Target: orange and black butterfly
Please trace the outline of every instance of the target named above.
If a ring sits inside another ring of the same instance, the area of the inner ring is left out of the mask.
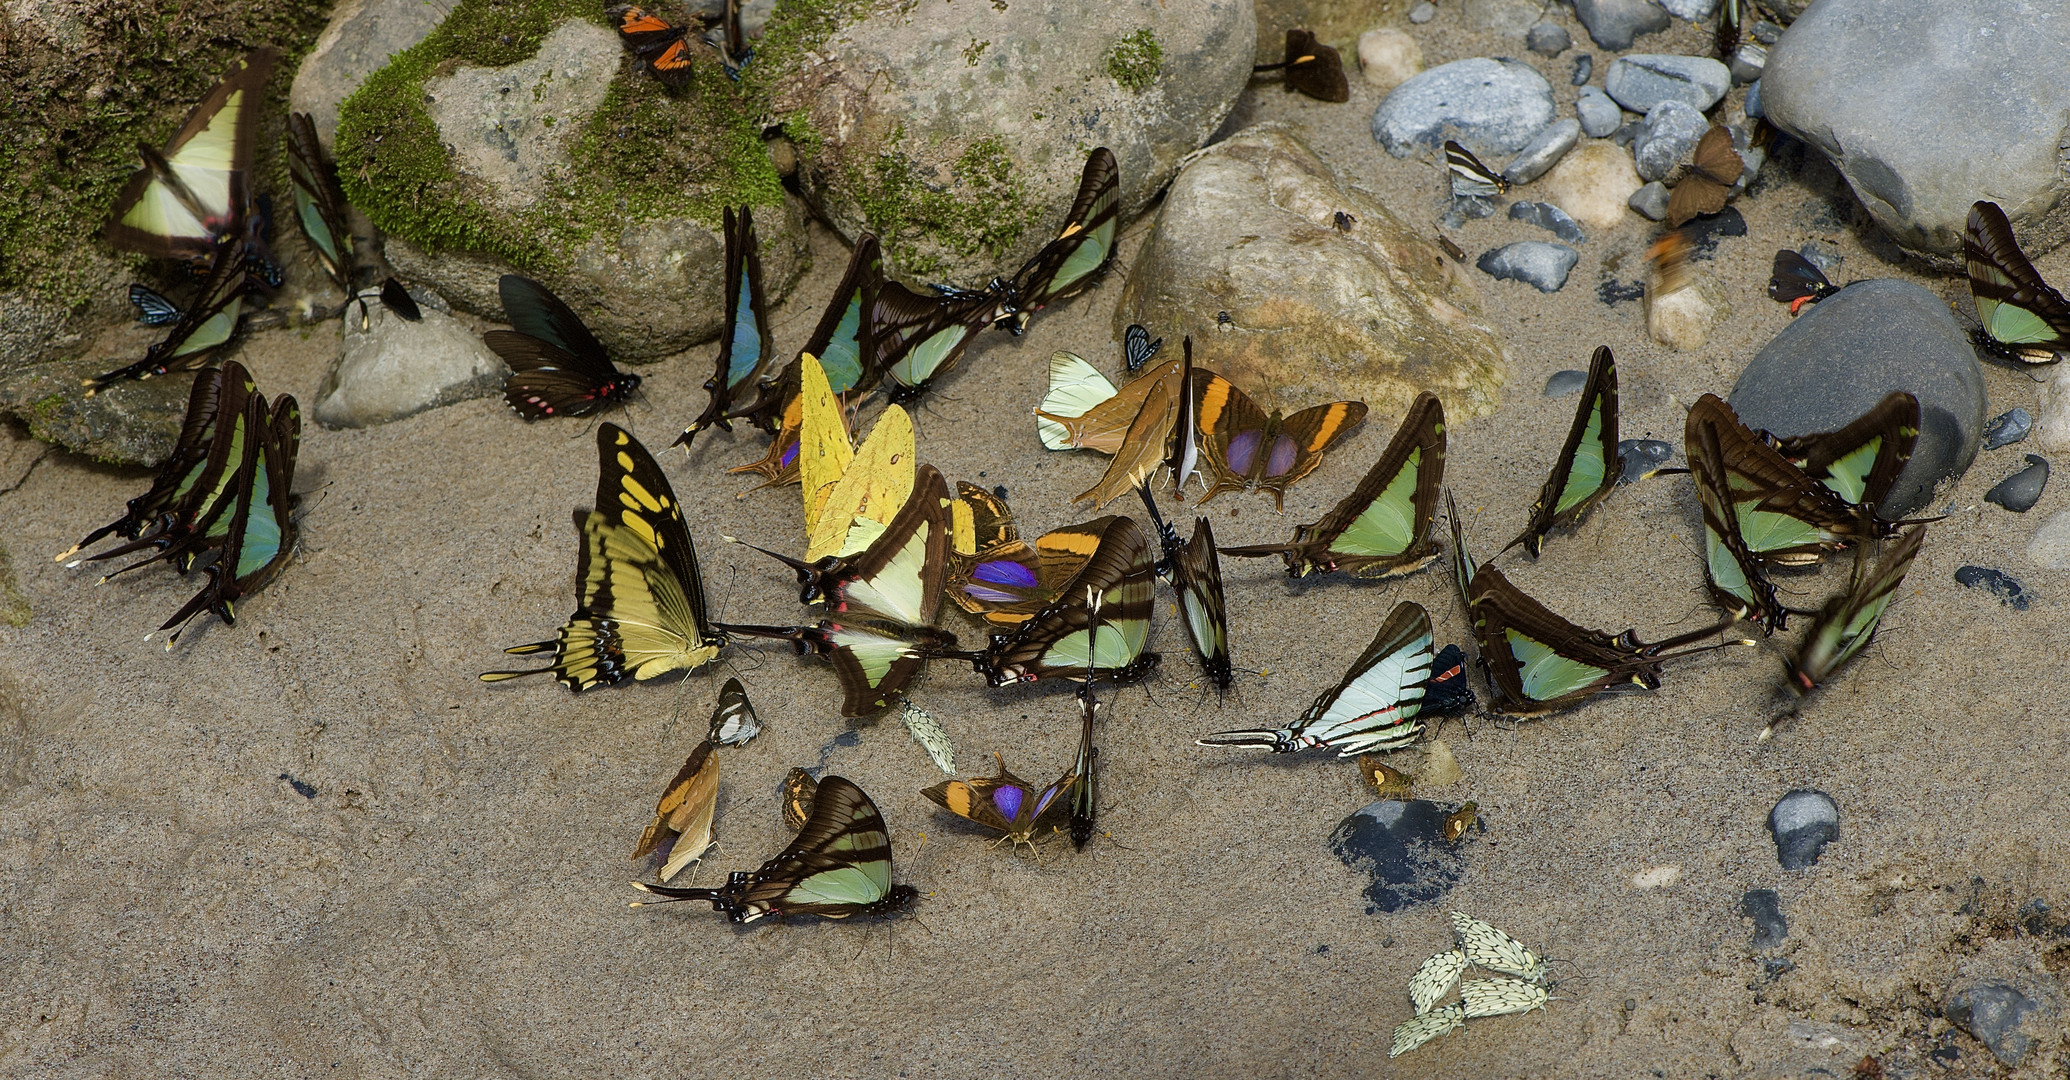
[[[692,42],[698,40],[690,35],[689,27],[675,24],[644,8],[634,5],[611,9],[609,14],[618,19],[618,32],[626,49],[641,60],[658,80],[671,87],[679,87],[688,82],[692,64]]]

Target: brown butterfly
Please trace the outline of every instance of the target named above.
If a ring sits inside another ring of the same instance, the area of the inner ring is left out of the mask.
[[[1284,85],[1288,91],[1296,91],[1323,102],[1340,103],[1349,101],[1349,87],[1338,50],[1319,42],[1313,33],[1306,29],[1294,28],[1287,31],[1284,58],[1282,63],[1254,66],[1254,74],[1284,69]]]
[[[628,6],[608,12],[619,21],[617,28],[625,48],[644,63],[657,79],[671,87],[683,86],[689,79],[692,66],[692,39],[687,27],[674,24],[640,6]]]
[[[1698,142],[1689,170],[1673,189],[1667,209],[1666,222],[1670,227],[1678,227],[1694,217],[1718,212],[1723,208],[1744,170],[1744,161],[1734,149],[1730,132],[1723,126],[1714,124]]]
[[[1254,401],[1223,377],[1203,372],[1205,382],[1198,394],[1197,424],[1211,485],[1200,501],[1205,503],[1225,491],[1267,490],[1273,494],[1277,508],[1283,509],[1284,490],[1319,467],[1324,451],[1363,422],[1367,409],[1363,402],[1339,401],[1304,409],[1284,419],[1277,409],[1268,416]]]
[[[657,804],[654,820],[644,831],[632,856],[634,860],[644,858],[666,840],[675,840],[669,859],[658,875],[665,883],[690,862],[697,859],[711,844],[711,826],[718,792],[719,770],[715,743],[707,738],[694,749]]]

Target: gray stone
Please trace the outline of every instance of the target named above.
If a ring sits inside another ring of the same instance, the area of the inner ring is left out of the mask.
[[[289,91],[289,108],[310,114],[320,143],[328,150],[333,145],[340,103],[396,54],[422,41],[450,12],[450,5],[426,3],[422,0],[344,0],[335,9],[326,28],[299,65]]]
[[[1808,309],[1766,345],[1745,368],[1729,399],[1745,423],[1783,437],[1838,430],[1895,389],[1914,393],[1921,406],[1921,429],[1911,459],[1880,511],[1887,518],[1904,517],[1927,503],[1937,482],[1963,473],[1975,456],[1986,414],[1983,375],[1967,337],[1940,296],[1911,282],[1879,279],[1858,282]]]
[[[1585,242],[1585,234],[1577,222],[1557,206],[1547,203],[1522,201],[1511,204],[1509,215],[1510,220],[1524,221],[1552,232],[1565,242],[1577,244]]]
[[[2070,178],[2060,165],[2070,107],[2070,80],[2063,76],[2063,58],[2070,50],[2070,9],[2046,0],[2008,0],[1890,5],[1874,0],[1819,0],[1777,42],[1762,80],[1762,105],[1770,122],[1816,147],[1831,159],[1875,220],[1899,245],[1949,268],[1959,267],[1961,238],[1970,203],[1986,194],[2004,208],[2029,255],[2049,251],[2070,234]]]
[[[2031,564],[2041,569],[2060,570],[2070,569],[2070,509],[2053,514],[2031,537],[2024,552]]]
[[[1755,43],[1743,43],[1735,51],[1729,65],[1730,75],[1734,85],[1745,85],[1753,83],[1761,77],[1767,62],[1768,52],[1766,47]]]
[[[1757,20],[1752,27],[1752,35],[1757,42],[1771,47],[1779,41],[1785,28],[1766,20]]]
[[[1628,203],[1630,209],[1649,220],[1660,221],[1665,218],[1668,204],[1671,196],[1669,189],[1656,179],[1647,183],[1632,194]]]
[[[1648,181],[1662,180],[1675,170],[1676,166],[1689,158],[1703,135],[1709,128],[1709,121],[1695,108],[1680,100],[1667,100],[1655,105],[1645,118],[1644,125],[1632,145],[1635,166],[1641,178]]]
[[[1609,135],[1617,129],[1623,121],[1623,110],[1600,88],[1585,85],[1577,95],[1576,110],[1579,123],[1584,134],[1592,138],[1601,138]]]
[[[2003,571],[1979,566],[1965,565],[1957,569],[1953,575],[1956,582],[1966,587],[1984,589],[1999,597],[2002,603],[2019,611],[2029,610],[2030,600],[2019,581]]]
[[[1436,16],[1437,8],[1427,0],[1423,0],[1410,9],[1407,16],[1410,22],[1419,25],[1430,23]]]
[[[1581,130],[1579,122],[1571,118],[1563,118],[1548,124],[1504,167],[1502,176],[1512,184],[1524,184],[1536,179],[1557,164],[1579,141]]]
[[[1526,46],[1533,52],[1547,56],[1556,56],[1570,48],[1572,44],[1571,36],[1564,26],[1550,22],[1539,22],[1530,27],[1526,35]]]
[[[1943,1015],[1952,1023],[1983,1043],[2001,1063],[2016,1067],[2024,1063],[2038,1042],[2057,1037],[2062,1032],[2055,1021],[2057,1010],[2044,1000],[2038,1000],[2006,981],[1991,979],[1952,986],[1943,1006]]]
[[[1419,150],[1434,150],[1448,138],[1457,140],[1479,155],[1516,153],[1555,117],[1551,86],[1535,70],[1520,62],[1473,58],[1431,68],[1401,84],[1383,100],[1372,118],[1373,135],[1393,156],[1402,157]]]
[[[1779,893],[1772,889],[1755,889],[1743,894],[1740,906],[1740,915],[1753,921],[1756,928],[1749,944],[1749,949],[1758,950],[1772,948],[1782,943],[1788,935],[1788,923],[1781,910]]]
[[[1672,458],[1674,450],[1673,445],[1663,440],[1651,439],[1625,439],[1618,444],[1618,450],[1624,465],[1617,482],[1621,484],[1631,484],[1652,476]]]
[[[1547,380],[1542,391],[1542,396],[1550,398],[1579,393],[1587,383],[1587,373],[1579,370],[1567,369],[1554,372]]]
[[[2050,468],[2045,458],[2034,454],[2025,455],[2026,467],[1998,483],[1984,496],[1984,500],[2016,513],[2024,513],[2032,508],[2041,498],[2049,476]]]
[[[1370,875],[1371,883],[1364,891],[1368,904],[1367,913],[1392,912],[1442,899],[1464,871],[1466,844],[1443,839],[1444,820],[1459,807],[1420,799],[1403,801],[1390,799],[1375,802],[1342,820],[1327,840],[1331,850],[1346,865]]]
[[[1707,110],[1719,100],[1731,85],[1730,70],[1722,63],[1712,58],[1666,54],[1634,54],[1615,59],[1607,68],[1604,86],[1606,92],[1623,107],[1633,112],[1649,113],[1659,104],[1669,101],[1681,102],[1700,112]]]
[[[2017,407],[1991,419],[1984,428],[1982,449],[1986,451],[2017,443],[2025,439],[2032,429],[2033,421],[2026,409]]]
[[[1699,22],[1709,19],[1715,14],[1719,0],[1660,0],[1661,4],[1671,16],[1691,22]]]
[[[1667,29],[1671,21],[1667,11],[1651,0],[1575,0],[1575,12],[1597,46],[1605,50],[1620,51],[1630,48],[1638,35],[1654,33]]]
[[[1766,114],[1761,97],[1761,83],[1758,79],[1752,83],[1748,85],[1743,105],[1744,112],[1749,119],[1764,119]]]
[[[425,83],[428,113],[452,156],[454,168],[486,188],[498,209],[519,212],[532,210],[549,187],[574,180],[572,148],[561,123],[563,118],[592,116],[603,103],[624,52],[613,32],[583,20],[568,20],[551,32],[533,58],[502,68],[465,67]]]
[[[1592,54],[1583,53],[1575,58],[1570,75],[1570,85],[1577,86],[1586,85],[1592,77],[1594,63]]]
[[[1566,282],[1569,273],[1579,258],[1578,251],[1566,245],[1539,241],[1524,241],[1510,244],[1483,254],[1476,262],[1477,268],[1498,279],[1522,281],[1546,293],[1558,291]]]
[[[420,321],[405,320],[378,302],[378,290],[367,291],[363,328],[361,306],[354,302],[345,313],[341,356],[317,393],[313,416],[320,423],[331,428],[371,426],[396,420],[435,407],[500,393],[508,370],[504,362],[483,344],[480,335],[425,298],[420,300]]]
[[[1810,789],[1796,789],[1786,794],[1773,806],[1768,823],[1776,846],[1779,863],[1786,871],[1807,869],[1818,861],[1825,845],[1839,837],[1838,805],[1825,793]]]
[[[1608,136],[1609,141],[1616,146],[1629,149],[1632,145],[1646,130],[1646,122],[1643,116],[1625,122]]]
[[[1196,359],[1277,406],[1338,397],[1362,399],[1377,412],[1399,412],[1422,388],[1438,393],[1449,415],[1480,416],[1492,412],[1508,371],[1499,341],[1483,327],[1482,300],[1470,277],[1435,246],[1426,225],[1410,225],[1371,196],[1348,185],[1288,128],[1263,123],[1241,131],[1194,156],[1176,178],[1122,290],[1114,328],[1117,338],[1130,322],[1154,327],[1170,341],[1192,334]],[[1358,219],[1350,234],[1333,227],[1340,209]],[[1229,329],[1217,330],[1220,309],[1232,316]]]
[[[1468,27],[1472,29],[1510,37],[1525,35],[1545,14],[1545,4],[1540,0],[1460,0],[1459,10]]]

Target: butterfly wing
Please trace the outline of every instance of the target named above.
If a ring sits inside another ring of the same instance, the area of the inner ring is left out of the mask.
[[[863,791],[845,778],[831,774],[819,780],[811,816],[791,845],[752,874],[733,899],[733,918],[746,923],[772,913],[780,917],[805,914],[834,918],[883,913],[909,902],[915,895],[909,887],[891,885],[892,859],[888,833],[879,810]]]
[[[757,715],[738,677],[729,677],[722,690],[711,718],[709,740],[718,745],[743,745],[755,737],[761,730]]]
[[[1103,146],[1091,152],[1081,174],[1081,184],[1060,233],[1015,274],[1013,287],[1018,299],[1017,327],[1024,328],[1033,312],[1094,285],[1111,265],[1115,254],[1119,207],[1118,166],[1112,153]]]
[[[334,171],[324,155],[311,117],[305,113],[290,113],[288,129],[288,160],[298,225],[333,282],[350,297],[353,292],[354,244],[346,222],[343,196],[338,192]]]
[[[1685,451],[1704,516],[1706,540],[1705,561],[1708,584],[1714,601],[1722,608],[1759,622],[1769,634],[1784,627],[1788,616],[1762,563],[1748,547],[1739,530],[1739,517],[1734,510],[1731,484],[1723,464],[1725,454],[1714,410],[1692,409],[1685,424]]]
[[[1993,353],[2032,364],[2055,359],[2058,352],[2070,348],[2070,301],[2043,280],[2017,243],[2005,214],[1994,202],[1978,201],[1971,208],[1964,236],[1965,257],[1972,293],[1982,326],[1979,341]]]
[[[1552,529],[1577,523],[1614,488],[1624,466],[1618,446],[1618,382],[1612,351],[1605,345],[1596,349],[1572,426],[1555,465],[1535,503],[1526,530],[1503,549],[1521,545],[1535,558],[1539,554],[1544,538]]]
[[[111,245],[154,257],[208,261],[220,239],[240,245],[249,195],[249,163],[261,94],[278,56],[275,50],[263,47],[237,62],[188,117],[179,131],[160,153],[145,148],[146,163],[117,196],[105,237]]]
[[[696,432],[715,424],[730,429],[730,419],[736,400],[749,395],[774,359],[767,317],[758,242],[749,205],[742,205],[736,213],[731,206],[724,208],[726,310],[714,375],[703,384],[710,398],[705,411],[689,425],[675,443],[687,447]]]
[[[1509,186],[1506,180],[1485,165],[1470,151],[1458,142],[1449,140],[1444,145],[1445,157],[1451,184],[1451,191],[1455,198],[1490,198],[1506,193]]]
[[[1100,677],[1131,678],[1146,668],[1155,654],[1146,653],[1153,596],[1155,559],[1139,525],[1128,517],[1105,518],[1097,548],[1078,575],[1056,589],[1059,598],[1011,632],[994,638],[987,651],[977,654],[974,665],[994,686],[1055,676],[1083,678],[1089,665]],[[1093,614],[1085,596],[1090,588],[1099,598],[1101,631],[1093,642]]]
[[[1052,449],[1085,449],[1113,455],[1118,453],[1125,443],[1130,428],[1152,394],[1171,393],[1171,387],[1162,380],[1168,375],[1183,374],[1181,363],[1174,362],[1140,374],[1111,396],[1075,416],[1070,416],[1044,408],[1037,410],[1038,425],[1051,424],[1062,431],[1059,440],[1063,445]]]
[[[1260,450],[1260,456],[1252,472],[1253,486],[1273,494],[1277,509],[1282,509],[1285,489],[1313,472],[1319,465],[1325,452],[1362,423],[1367,411],[1362,401],[1337,401],[1300,410],[1280,423]]]
[[[1349,102],[1349,85],[1337,50],[1318,41],[1311,31],[1296,28],[1287,30],[1284,63],[1286,88],[1320,101],[1338,103]]]
[[[1416,720],[1433,660],[1433,637],[1427,613],[1419,604],[1405,602],[1398,604],[1341,682],[1320,696],[1292,727],[1295,737],[1308,745],[1336,747],[1341,758],[1411,744],[1424,726]]]
[[[1893,391],[1867,412],[1838,431],[1776,440],[1776,448],[1809,476],[1821,482],[1849,503],[1874,508],[1880,507],[1909,460],[1919,432],[1920,409],[1915,395],[1902,391]]]
[[[1819,268],[1798,252],[1788,249],[1779,249],[1775,255],[1767,293],[1771,299],[1790,305],[1793,313],[1804,303],[1816,302],[1838,291]]]
[[[144,379],[200,366],[235,336],[242,313],[242,302],[247,287],[246,262],[241,246],[228,239],[215,247],[210,269],[195,300],[187,306],[166,336],[148,349],[143,358],[127,366],[82,380],[88,397],[115,383],[132,379]]]
[[[1045,447],[1051,450],[1066,450],[1080,448],[1064,421],[1083,417],[1092,409],[1116,396],[1116,388],[1103,374],[1075,354],[1060,351],[1053,353],[1050,364],[1048,389],[1037,411],[1038,433]]]
[[[640,376],[616,369],[602,345],[568,306],[540,283],[517,275],[504,275],[498,280],[501,303],[513,329],[486,332],[484,342],[513,368],[505,389],[505,401],[527,420],[559,415],[576,416],[590,414],[625,400],[640,383]]]
[[[1197,517],[1194,531],[1188,543],[1173,564],[1173,585],[1188,636],[1208,678],[1218,689],[1226,691],[1233,679],[1227,641],[1226,605],[1218,556],[1209,518]]]
[[[1871,643],[1897,587],[1901,584],[1924,538],[1923,526],[1906,532],[1891,551],[1878,560],[1872,571],[1868,567],[1866,547],[1857,551],[1856,563],[1846,590],[1828,602],[1817,616],[1794,655],[1785,660],[1787,683],[1798,694],[1809,694]]]
[[[642,61],[659,80],[673,88],[688,83],[692,65],[686,28],[673,24],[639,6],[629,6],[610,11],[618,20],[618,30],[624,47]]]

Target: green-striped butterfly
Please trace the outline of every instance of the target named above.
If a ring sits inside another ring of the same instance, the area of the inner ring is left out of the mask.
[[[1916,527],[1903,534],[1894,547],[1870,568],[1866,546],[1858,550],[1847,588],[1824,604],[1795,653],[1784,661],[1789,687],[1800,695],[1809,694],[1857,655],[1873,640],[1881,619],[1917,553],[1924,536],[1924,527]]]
[[[1408,746],[1424,728],[1417,718],[1434,657],[1432,629],[1426,611],[1413,601],[1398,604],[1339,683],[1317,697],[1299,718],[1283,728],[1220,732],[1197,740],[1198,745],[1254,747],[1280,754],[1324,746],[1337,748],[1339,758]]]
[[[1015,274],[1007,288],[1013,319],[1010,329],[1017,335],[1024,330],[1032,314],[1049,305],[1094,285],[1113,263],[1119,220],[1118,166],[1112,153],[1103,146],[1092,151],[1083,169],[1080,186],[1059,233]]]
[[[224,243],[232,246],[240,262],[250,253],[255,261],[272,265],[251,213],[250,166],[253,133],[261,104],[260,97],[278,55],[274,48],[261,48],[236,62],[191,114],[162,152],[139,146],[145,162],[118,195],[104,236],[112,246],[152,256],[209,265]]]
[[[1160,541],[1163,557],[1161,573],[1175,593],[1188,637],[1207,677],[1219,691],[1227,691],[1233,678],[1227,639],[1226,604],[1217,550],[1210,521],[1206,516],[1197,517],[1191,539],[1181,544],[1175,529],[1162,520],[1146,483],[1138,489]]]
[[[1835,432],[1772,439],[1777,450],[1810,477],[1823,483],[1847,502],[1874,510],[1880,508],[1909,460],[1920,429],[1920,407],[1914,394],[1895,390],[1860,417]]]
[[[228,238],[216,246],[207,273],[195,298],[186,305],[166,336],[148,349],[144,357],[126,366],[81,380],[89,398],[114,383],[133,379],[140,380],[202,366],[235,336],[242,313],[242,304],[247,286],[246,259],[238,244]]]
[[[1724,401],[1707,393],[1692,406],[1685,424],[1685,447],[1715,442],[1716,467],[1724,473],[1736,526],[1749,552],[1768,564],[1801,565],[1817,562],[1826,553],[1865,537],[1890,536],[1896,524],[1877,520],[1869,508],[1856,508],[1831,487],[1813,480],[1774,448],[1747,428]],[[1710,429],[1700,440],[1690,438],[1701,428]]]
[[[348,298],[354,295],[354,240],[347,226],[344,200],[338,189],[333,168],[324,155],[311,117],[305,113],[290,113],[288,129],[288,159],[297,223],[327,273]]]
[[[1076,694],[1080,708],[1081,736],[1071,775],[1073,780],[1069,829],[1075,848],[1082,851],[1093,836],[1096,826],[1098,796],[1097,775],[1098,748],[1093,745],[1093,725],[1100,708],[1095,691],[1096,674],[1092,666],[1092,658],[1097,655],[1097,634],[1100,617],[1098,596],[1094,594],[1087,600],[1093,611],[1093,624],[1090,632],[1096,639],[1088,650],[1088,670]]]
[[[1595,350],[1574,421],[1560,454],[1533,508],[1525,530],[1502,550],[1520,545],[1536,559],[1546,535],[1554,528],[1575,525],[1612,490],[1623,470],[1623,460],[1618,448],[1618,382],[1613,354],[1606,345]]]
[[[236,474],[234,502],[224,508],[206,534],[219,553],[205,568],[210,583],[158,629],[174,631],[167,643],[168,649],[177,641],[187,622],[204,611],[213,612],[228,625],[235,625],[236,603],[266,586],[278,575],[295,548],[297,536],[293,512],[298,501],[292,490],[300,433],[299,408],[292,395],[281,395],[269,413],[263,396],[255,393],[246,398],[244,424],[250,435],[244,440],[243,461]]]
[[[758,383],[774,360],[757,239],[750,206],[742,205],[737,212],[730,206],[723,209],[726,305],[715,374],[703,384],[710,398],[705,411],[686,428],[673,444],[688,447],[697,432],[714,425],[730,430],[736,406]]]
[[[1734,504],[1732,483],[1724,465],[1726,451],[1722,440],[1733,433],[1716,415],[1716,409],[1691,409],[1685,424],[1685,451],[1704,518],[1705,534],[1704,556],[1708,587],[1714,601],[1724,610],[1759,624],[1767,635],[1785,627],[1789,610],[1781,604],[1763,561],[1751,550],[1741,532],[1741,517]]]
[[[1964,237],[1964,250],[1971,289],[1981,325],[1972,337],[1980,349],[2000,358],[2031,364],[2055,361],[2062,350],[2070,349],[2070,301],[2043,280],[2019,246],[2003,211],[1993,202],[1978,201],[1971,206]]]

